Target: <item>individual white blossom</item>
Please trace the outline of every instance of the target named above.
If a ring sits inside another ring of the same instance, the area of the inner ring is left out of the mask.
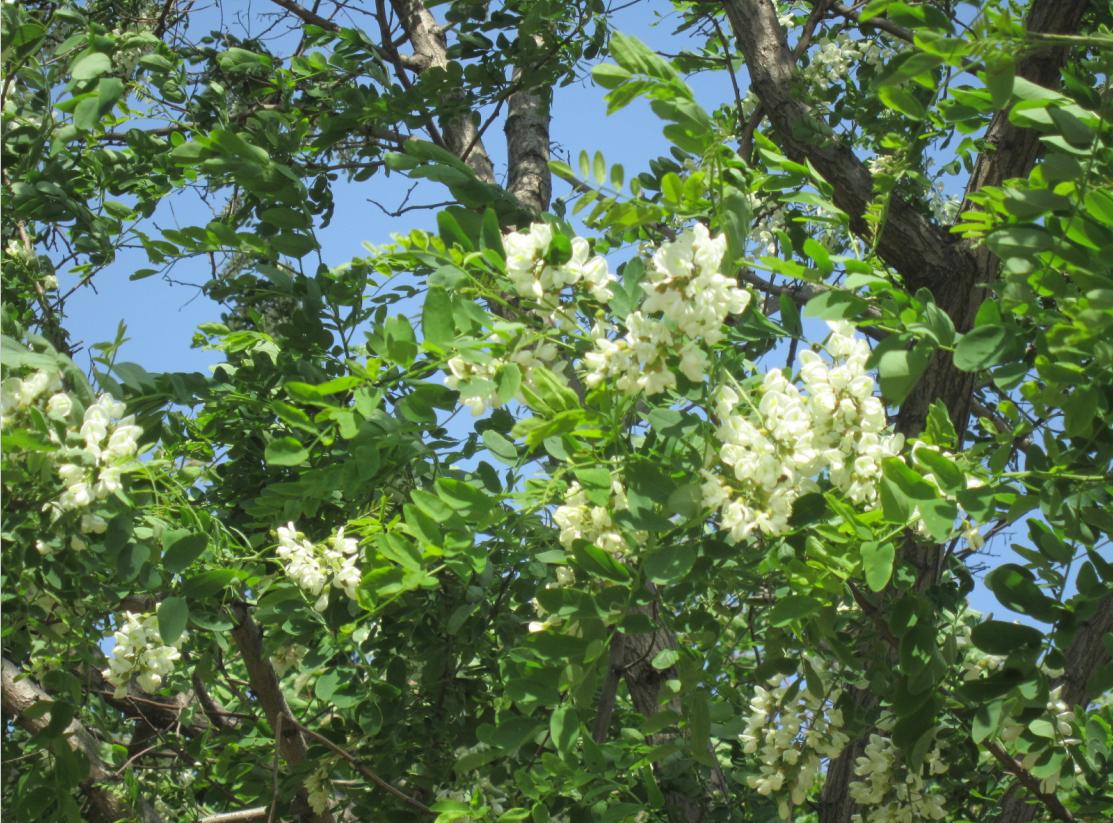
[[[114,644],[108,659],[108,666],[103,672],[105,679],[114,686],[114,696],[118,698],[126,696],[130,679],[135,678],[139,688],[146,692],[155,692],[180,658],[179,646],[184,636],[179,638],[173,646],[162,643],[156,613],[137,614],[127,611],[123,616],[123,622],[113,636]]]
[[[314,544],[295,528],[293,522],[277,529],[278,539],[277,555],[286,573],[307,595],[316,598],[314,606],[319,612],[327,608],[331,588],[341,589],[348,598],[355,599],[361,573],[358,564],[358,540],[344,536],[344,529],[340,528],[332,538],[320,544]]]
[[[59,421],[64,421],[69,417],[73,407],[73,402],[71,397],[65,392],[57,392],[51,396],[47,403],[46,412],[49,418]]]
[[[292,644],[278,649],[270,658],[277,676],[281,677],[287,672],[297,667],[300,663],[307,651],[306,647],[300,644]]]

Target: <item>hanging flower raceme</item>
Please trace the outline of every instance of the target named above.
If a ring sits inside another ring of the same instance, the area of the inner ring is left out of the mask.
[[[137,454],[139,437],[143,430],[134,423],[134,416],[124,416],[125,404],[104,393],[85,410],[82,424],[78,433],[84,445],[65,450],[71,461],[59,464],[56,471],[66,487],[53,506],[61,513],[87,507],[122,490],[121,476]]]
[[[837,690],[819,697],[808,689],[800,689],[797,684],[782,682],[767,688],[758,686],[750,703],[750,714],[741,737],[744,753],[758,755],[759,772],[746,780],[760,795],[774,797],[781,819],[789,820],[794,807],[802,805],[816,782],[822,759],[836,759],[850,739],[843,731],[842,711],[835,707],[841,693]]]
[[[140,614],[125,612],[120,628],[113,634],[114,644],[108,659],[108,667],[101,673],[114,688],[114,697],[119,698],[126,696],[130,682],[134,678],[139,688],[146,692],[154,692],[160,687],[165,677],[171,673],[180,656],[179,647],[185,635],[179,638],[172,646],[162,642],[156,613]]]
[[[946,817],[943,793],[932,785],[930,778],[945,773],[949,767],[939,741],[930,750],[919,767],[911,767],[901,752],[886,734],[871,734],[863,755],[857,758],[854,773],[858,779],[851,782],[848,788],[850,796],[863,810],[852,817],[853,823],[915,823],[926,820],[940,820]],[[884,732],[892,728],[893,718],[886,715],[877,725]]]
[[[578,540],[583,540],[614,555],[621,555],[627,545],[611,516],[612,512],[625,510],[627,506],[624,487],[616,478],[612,483],[612,494],[610,503],[606,506],[593,505],[578,482],[573,482],[566,493],[564,504],[558,507],[553,514],[553,518],[560,530],[559,541],[568,549]]]
[[[705,379],[708,360],[706,349],[722,341],[724,324],[729,316],[741,314],[750,302],[750,294],[721,272],[722,260],[726,250],[725,236],[712,238],[704,225],[697,224],[673,241],[662,246],[654,253],[642,288],[647,294],[639,309],[626,317],[624,336],[607,323],[598,322],[592,332],[593,349],[584,356],[585,383],[592,389],[612,379],[618,390],[631,395],[642,393],[652,395],[674,387],[677,380],[669,360],[678,358],[677,370],[694,383]]]
[[[857,339],[848,323],[829,323],[832,332],[826,347],[834,360],[829,364],[814,352],[802,352],[800,376],[805,394],[778,369],[769,371],[752,397],[724,385],[717,392],[715,411],[719,448],[715,459],[704,472],[704,504],[721,512],[722,527],[732,541],[739,542],[754,534],[779,535],[787,532],[794,502],[803,494],[818,489],[818,478],[825,473],[835,487],[858,505],[876,507],[883,459],[899,454],[904,438],[889,431],[882,402],[874,394],[875,382],[865,369],[869,351],[864,341]]]
[[[519,296],[530,298],[538,303],[545,314],[550,314],[558,306],[562,289],[583,284],[595,300],[605,304],[614,296],[610,286],[617,279],[609,272],[606,260],[600,256],[591,255],[588,240],[576,236],[570,241],[565,254],[559,254],[553,243],[555,237],[552,226],[546,223],[534,223],[526,232],[511,232],[502,238],[506,256],[507,274]]]
[[[303,533],[297,531],[293,523],[277,529],[279,541],[276,553],[286,573],[306,594],[316,598],[314,606],[319,612],[328,607],[330,588],[341,589],[350,598],[354,600],[361,575],[358,565],[358,541],[344,536],[344,529],[340,528],[330,540],[317,544],[308,541]]]

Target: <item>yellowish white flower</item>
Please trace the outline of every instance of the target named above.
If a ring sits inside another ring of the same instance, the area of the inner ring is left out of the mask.
[[[344,536],[344,529],[340,528],[330,540],[320,544],[315,544],[306,539],[305,535],[296,529],[293,522],[277,529],[278,539],[277,555],[286,573],[307,595],[316,598],[314,606],[318,611],[323,611],[328,605],[330,588],[338,588],[351,599],[355,599],[361,574],[358,564],[358,540]]]
[[[123,622],[113,636],[114,644],[108,659],[108,666],[103,672],[105,679],[114,686],[114,696],[118,698],[126,696],[130,681],[134,677],[140,689],[147,692],[155,692],[180,658],[179,646],[183,640],[184,634],[172,645],[163,644],[159,631],[156,613],[137,614],[127,611],[123,616]]]

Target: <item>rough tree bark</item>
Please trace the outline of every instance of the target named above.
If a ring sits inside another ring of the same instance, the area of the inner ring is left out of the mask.
[[[145,798],[141,798],[134,807],[126,801],[122,785],[119,792],[114,790],[112,772],[100,758],[97,740],[74,718],[63,733],[70,748],[84,757],[89,766],[89,773],[81,788],[97,818],[109,822],[137,817],[144,823],[162,823],[162,818]],[[51,720],[50,713],[32,717],[28,716],[28,711],[39,702],[51,702],[51,697],[29,678],[24,677],[20,667],[5,657],[2,662],[2,705],[5,718],[34,734],[41,732],[49,726]]]
[[[443,32],[433,16],[420,0],[391,0],[391,5],[399,19],[423,71],[436,67],[443,68],[448,65],[447,46]],[[493,165],[488,155],[470,111],[464,110],[441,119],[441,126],[448,149],[468,163],[480,179],[489,183],[496,183]],[[447,106],[461,106],[463,99],[462,90],[455,90],[445,102]]]
[[[241,604],[235,608],[234,613],[237,623],[231,633],[247,670],[251,688],[276,736],[276,744],[283,759],[289,766],[296,767],[304,762],[307,752],[305,740],[292,719],[290,710],[273,667],[263,650],[261,630],[251,617],[247,607]],[[318,815],[310,811],[305,789],[300,788],[297,795],[298,819],[312,820],[316,823],[330,823],[334,818],[327,812]]]
[[[832,186],[834,202],[848,214],[853,232],[866,234],[865,209],[872,197],[872,179],[866,167],[849,148],[831,140],[796,93],[799,77],[771,0],[723,0],[723,5],[751,76],[751,85],[778,136],[780,145],[791,159],[811,162]],[[927,288],[961,333],[970,328],[987,287],[996,278],[997,262],[988,252],[958,241],[945,227],[935,224],[902,199],[894,195],[877,244],[878,255],[901,276],[909,289]],[[961,439],[966,431],[975,389],[975,375],[959,372],[946,352],[935,354],[920,381],[900,409],[896,428],[908,435],[921,432],[931,401],[942,400]],[[1041,147],[1036,134],[1014,127],[1002,111],[994,119],[986,135],[989,149],[979,157],[966,193],[1029,173]],[[855,761],[864,749],[864,740],[856,740],[830,766],[819,805],[822,823],[848,823],[854,811],[848,792]],[[1026,20],[1028,31],[1067,33],[1076,30],[1089,0],[1034,0]],[[1066,50],[1062,48],[1039,49],[1019,62],[1017,74],[1045,86],[1056,87]],[[920,571],[920,586],[927,587],[936,581],[938,547],[909,540],[904,556]],[[1101,630],[1095,623],[1080,632],[1071,648],[1100,644]],[[1031,818],[1001,816],[1010,823],[1024,823]]]

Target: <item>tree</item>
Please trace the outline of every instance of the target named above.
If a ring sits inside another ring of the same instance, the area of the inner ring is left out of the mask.
[[[1101,820],[1113,809],[1113,569],[1109,560],[1113,393],[1113,222],[1109,11],[1085,0],[873,2],[733,0],[673,4],[693,47],[665,57],[616,29],[602,0],[350,4],[273,0],[274,37],[238,38],[230,27],[191,40],[192,3],[97,0],[3,5],[3,804],[16,819],[263,820]],[[137,249],[150,262],[130,277],[166,276],[190,258],[210,262],[206,293],[225,308],[193,340],[222,358],[214,373],[153,373],[117,357],[121,340],[93,347],[89,374],[76,367],[57,273],[77,274],[84,289]],[[632,175],[585,146],[577,168],[551,156],[550,102],[589,67],[612,112],[646,98],[672,149]],[[390,173],[445,192],[433,232],[415,229],[341,267],[324,265],[318,240],[342,185],[376,187]],[[983,578],[1000,605],[988,618],[969,605],[987,542],[1011,533],[1023,540]],[[707,112],[685,78],[716,71],[734,88],[734,103]],[[168,230],[159,210],[194,197],[212,219]]]

